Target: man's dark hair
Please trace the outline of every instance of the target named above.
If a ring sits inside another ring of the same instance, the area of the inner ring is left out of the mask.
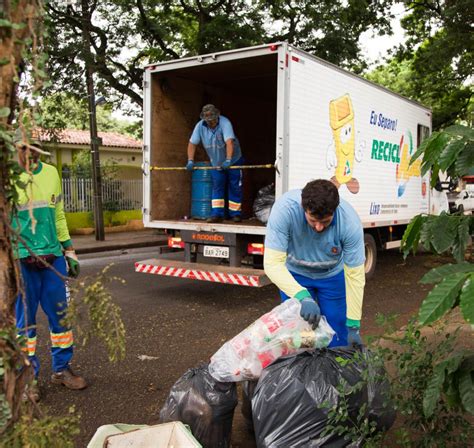
[[[303,209],[315,218],[322,219],[334,213],[340,202],[338,190],[336,186],[331,181],[323,179],[317,179],[306,184],[302,191],[302,203]]]

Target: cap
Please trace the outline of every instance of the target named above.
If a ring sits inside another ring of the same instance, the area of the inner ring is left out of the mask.
[[[212,104],[206,104],[202,109],[200,116],[200,118],[206,121],[206,122],[215,120],[219,117],[220,113],[219,109],[217,108]]]
[[[43,149],[42,143],[39,138],[28,138],[28,134],[24,133],[18,128],[15,133],[14,139],[14,143],[18,148],[22,148],[27,146],[31,151],[34,151],[44,155],[52,155]]]

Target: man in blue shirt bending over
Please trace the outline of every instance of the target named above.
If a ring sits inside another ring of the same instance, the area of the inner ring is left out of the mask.
[[[243,164],[243,159],[239,142],[234,133],[230,120],[220,114],[219,110],[211,103],[202,107],[201,119],[195,126],[187,147],[188,161],[186,167],[187,171],[192,171],[194,167],[194,158],[197,145],[201,143],[208,154],[212,166],[220,168],[211,170],[212,186],[212,209],[211,216],[207,221],[211,223],[217,223],[223,221],[225,213],[225,191],[227,185],[228,191],[228,209],[230,218],[235,222],[241,222],[242,188],[242,169],[228,169],[232,166],[238,166]]]
[[[322,315],[326,316],[328,322],[336,333],[329,347],[363,344],[359,334],[365,281],[364,261],[365,257],[364,236],[361,222],[356,212],[349,203],[339,198],[338,188],[328,180],[319,179],[310,182],[301,190],[291,190],[278,199],[273,206],[268,222],[265,241],[264,266],[266,274],[280,290],[282,301],[292,296],[301,302],[301,316],[316,328]]]

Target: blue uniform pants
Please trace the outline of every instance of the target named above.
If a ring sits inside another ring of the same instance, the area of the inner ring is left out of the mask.
[[[52,270],[48,268],[39,269],[21,262],[21,270],[24,286],[24,297],[21,293],[17,298],[16,305],[16,323],[18,334],[27,336],[27,344],[28,356],[34,368],[36,378],[39,372],[39,361],[36,355],[36,339],[37,335],[36,318],[38,308],[40,304],[48,319],[51,342],[52,366],[54,372],[59,372],[67,368],[73,354],[73,342],[72,331],[61,324],[67,306],[68,292],[66,283]],[[65,257],[57,257],[51,265],[62,275],[67,276]]]
[[[336,334],[328,347],[347,346],[346,307],[347,309],[344,271],[341,272],[329,278],[317,279],[313,279],[291,272],[296,281],[310,292],[311,296],[318,302],[322,315],[324,315]],[[289,298],[283,291],[279,291],[283,302]]]
[[[242,170],[232,169],[226,170],[211,170],[212,186],[212,208],[211,217],[217,217],[224,218],[225,212],[225,195],[227,187],[228,210],[230,217],[239,216],[241,215],[242,198]],[[245,162],[242,157],[233,165],[241,165]]]

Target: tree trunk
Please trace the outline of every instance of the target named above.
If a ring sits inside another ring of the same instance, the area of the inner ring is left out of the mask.
[[[26,358],[19,349],[16,339],[16,333],[14,327],[14,305],[18,290],[18,274],[16,270],[12,251],[10,233],[8,224],[10,220],[10,207],[8,201],[8,191],[11,187],[10,183],[8,162],[10,157],[9,150],[0,134],[0,328],[5,330],[0,339],[0,354],[4,363],[4,375],[0,379],[6,399],[11,411],[11,418],[6,427],[0,427],[0,434],[11,424],[19,418],[22,393],[24,389],[26,378],[31,369],[17,369],[27,364]],[[36,0],[3,0],[3,18],[15,26],[0,26],[0,61],[10,61],[6,64],[0,64],[0,132],[9,131],[12,113],[6,118],[6,108],[13,109],[16,89],[15,79],[21,60],[22,51],[25,47],[24,39],[31,36],[32,31],[41,12],[40,6]],[[16,29],[15,24],[25,24],[21,29]]]

